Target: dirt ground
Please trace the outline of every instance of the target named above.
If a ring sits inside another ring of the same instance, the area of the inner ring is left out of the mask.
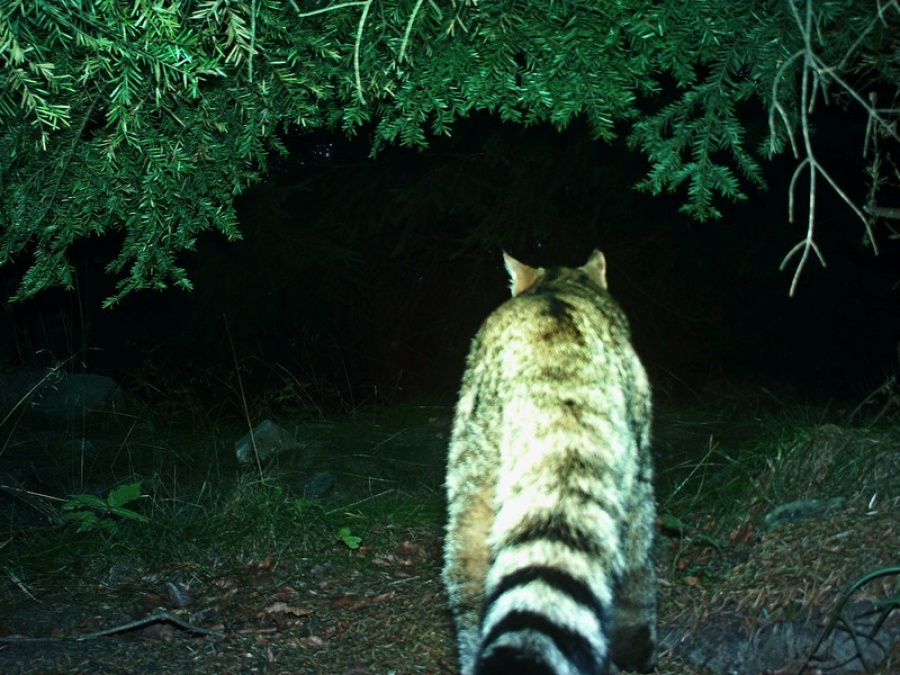
[[[78,572],[48,570],[45,580],[20,580],[8,568],[0,586],[0,674],[300,673],[326,675],[456,673],[456,662],[451,623],[439,578],[442,533],[439,524],[369,526],[363,544],[354,551],[339,541],[326,550],[278,549],[231,562],[228,573],[211,574],[207,569],[149,564],[123,556],[115,565],[90,564]],[[884,675],[900,673],[900,494],[861,493],[840,502],[806,500],[779,512],[782,522],[772,525],[770,508],[750,503],[727,536],[711,536],[713,514],[680,513],[678,522],[661,512],[657,559],[660,582],[660,675],[801,675],[869,672]],[[865,440],[883,444],[895,476],[900,455],[893,435]],[[824,429],[817,457],[824,457],[843,431]],[[844,435],[842,451],[856,440]]]
[[[152,570],[124,565],[57,582],[52,586],[23,588],[8,578],[3,588],[3,614],[0,620],[0,673],[7,675],[81,673],[292,673],[348,675],[367,673],[455,673],[455,660],[451,626],[439,582],[440,531],[398,531],[387,534],[397,540],[393,548],[349,550],[337,543],[330,557],[307,558],[301,552],[281,551],[260,560],[248,560],[232,575],[208,578],[190,569]],[[788,651],[774,655],[764,642],[774,640],[768,627],[799,619],[785,614],[805,597],[817,605],[831,605],[853,577],[871,569],[876,551],[860,542],[876,536],[896,547],[900,517],[900,498],[879,513],[849,510],[832,521],[802,524],[794,534],[743,538],[728,555],[742,560],[713,582],[679,572],[685,569],[713,569],[726,555],[710,547],[664,536],[661,540],[661,674],[863,672],[858,662],[817,670],[800,671],[801,656],[824,626],[825,613],[813,618],[810,629],[797,629],[794,644],[777,643]],[[896,644],[900,623],[895,609],[877,637],[883,644],[889,634],[895,642],[892,658],[885,643],[879,673],[900,673]],[[896,573],[863,590],[856,603],[898,597]],[[865,530],[852,528],[866,517]],[[821,558],[821,570],[809,556]],[[798,570],[800,560],[813,566]],[[740,656],[742,649],[757,654]]]

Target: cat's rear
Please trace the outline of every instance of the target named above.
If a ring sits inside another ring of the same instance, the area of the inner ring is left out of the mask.
[[[630,343],[627,319],[606,290],[605,259],[597,250],[582,268],[533,269],[506,256],[514,296],[489,316],[472,343],[456,413],[447,468],[448,521],[443,574],[458,633],[461,669],[464,675],[494,673],[605,674],[612,659],[618,666],[649,673],[656,661],[656,580],[651,558],[655,515],[649,447],[650,393],[646,375]]]

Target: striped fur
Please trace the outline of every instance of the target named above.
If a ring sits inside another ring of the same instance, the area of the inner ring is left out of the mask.
[[[655,663],[656,583],[651,554],[655,515],[649,448],[650,392],[646,374],[631,346],[627,319],[607,292],[605,256],[597,250],[583,268],[534,269],[506,256],[513,296],[488,318],[473,340],[454,421],[447,471],[448,521],[443,575],[457,630],[461,670],[464,675],[496,673],[574,675],[607,673],[611,664],[648,673]]]

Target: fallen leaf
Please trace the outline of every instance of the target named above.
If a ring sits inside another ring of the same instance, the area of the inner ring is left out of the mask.
[[[275,613],[286,614],[299,617],[303,617],[310,616],[313,612],[313,608],[291,606],[284,602],[279,601],[273,603],[263,610],[264,613],[271,614]]]
[[[286,586],[280,586],[272,590],[271,594],[280,599],[284,599],[284,600],[296,598],[298,594],[296,589],[290,586],[284,585]]]
[[[310,636],[301,638],[297,641],[300,645],[308,647],[313,647],[320,648],[325,646],[325,640],[318,636]]]
[[[750,543],[756,538],[755,529],[752,523],[747,519],[741,526],[729,533],[729,540],[736,543]]]
[[[420,543],[415,543],[405,540],[394,549],[394,554],[399,557],[408,559],[413,558],[422,558],[426,557],[426,550],[424,545]]]
[[[352,597],[346,596],[341,597],[332,599],[330,602],[330,607],[334,609],[345,607],[349,606],[353,601]]]
[[[391,591],[374,597],[362,598],[349,606],[349,611],[358,611],[369,607],[373,605],[384,603],[393,600],[396,595],[396,591]]]

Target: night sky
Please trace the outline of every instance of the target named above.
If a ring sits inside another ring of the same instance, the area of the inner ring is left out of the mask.
[[[268,178],[239,198],[242,242],[228,243],[220,236],[202,236],[196,252],[182,255],[196,290],[136,293],[113,310],[100,309],[114,282],[102,271],[120,242],[113,237],[79,243],[71,252],[79,282],[76,292],[52,291],[27,302],[4,306],[0,357],[7,368],[46,368],[76,353],[72,368],[112,375],[127,389],[151,382],[196,388],[198,396],[218,396],[238,363],[251,396],[282,386],[287,372],[326,408],[419,399],[453,402],[469,341],[480,323],[508,294],[502,249],[532,266],[582,265],[595,246],[607,254],[610,290],[631,319],[635,343],[658,390],[674,396],[699,394],[711,383],[725,381],[742,388],[789,392],[793,398],[859,401],[897,370],[900,311],[898,248],[882,223],[877,232],[882,249],[879,258],[864,244],[862,223],[822,184],[818,194],[817,239],[829,267],[809,261],[794,298],[787,297],[795,264],[779,272],[780,260],[805,233],[807,181],[800,180],[795,225],[787,222],[787,187],[795,162],[790,156],[763,162],[769,190],[748,187],[748,199],[740,203],[718,202],[725,217],[702,225],[677,212],[685,195],[651,196],[631,188],[646,172],[646,161],[624,145],[590,141],[586,125],[574,124],[562,134],[548,127],[523,128],[484,116],[456,123],[453,138],[435,138],[427,151],[385,147],[372,159],[369,130],[350,140],[335,133],[285,133],[291,156],[272,158]],[[847,119],[822,117],[818,136],[822,160],[851,195],[862,202],[867,188],[858,138]],[[2,270],[5,297],[12,295],[20,268]]]

